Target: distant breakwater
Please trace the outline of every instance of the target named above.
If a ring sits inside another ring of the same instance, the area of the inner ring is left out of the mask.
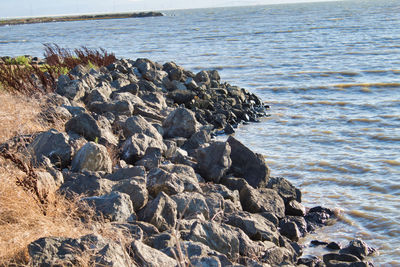
[[[8,19],[0,20],[0,26],[10,25],[29,24],[39,23],[60,22],[74,21],[91,20],[116,19],[132,18],[153,17],[164,16],[164,14],[160,12],[139,12],[137,13],[127,13],[105,14],[80,15],[74,16],[54,16],[44,17],[22,18]]]

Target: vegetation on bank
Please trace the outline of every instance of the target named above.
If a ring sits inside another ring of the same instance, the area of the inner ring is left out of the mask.
[[[36,181],[36,175],[40,170],[27,165],[23,161],[25,154],[24,148],[18,147],[13,148],[4,146],[4,143],[16,137],[29,139],[30,135],[53,128],[61,130],[63,122],[48,123],[39,118],[46,101],[45,93],[55,91],[57,78],[61,74],[66,74],[75,67],[80,64],[90,67],[100,67],[108,65],[116,60],[114,54],[109,53],[102,49],[94,50],[84,47],[73,50],[64,49],[56,45],[45,45],[45,62],[37,65],[31,58],[24,56],[5,59],[0,66],[0,135],[0,266],[26,266],[30,262],[27,245],[37,239],[46,236],[79,237],[88,233],[96,231],[122,242],[125,237],[119,233],[111,233],[106,223],[98,221],[94,222],[90,220],[90,212],[85,215],[78,207],[77,201],[67,200],[63,195],[43,195],[38,192]],[[91,265],[86,261],[87,255],[82,255],[81,267]],[[31,97],[39,93],[40,97]],[[87,219],[82,221],[83,216]]]
[[[114,53],[109,53],[103,49],[96,50],[83,47],[73,50],[62,48],[55,44],[46,44],[44,54],[45,58],[45,62],[35,62],[25,56],[21,56],[14,58],[6,58],[0,66],[0,88],[10,93],[17,93],[25,95],[32,95],[36,93],[44,93],[53,92],[56,88],[56,83],[59,76],[63,74],[67,74],[78,65],[83,65],[89,68],[99,68],[113,63],[116,59]]]

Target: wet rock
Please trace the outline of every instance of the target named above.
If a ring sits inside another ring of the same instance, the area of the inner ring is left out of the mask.
[[[65,124],[65,129],[68,133],[69,132],[71,131],[83,136],[88,140],[91,141],[99,140],[97,139],[100,138],[101,134],[101,130],[98,125],[96,121],[91,115],[86,113],[83,113],[79,115],[74,117]]]
[[[326,248],[333,250],[338,250],[342,249],[342,247],[340,243],[338,242],[333,242],[335,241],[328,243],[326,246]]]
[[[164,192],[160,192],[155,199],[148,203],[144,209],[140,214],[139,212],[139,217],[144,221],[149,222],[155,226],[156,226],[159,231],[171,230],[175,226],[177,218],[177,206],[175,202],[166,194]]]
[[[83,198],[80,200],[86,202],[94,208],[98,216],[100,216],[106,220],[113,221],[121,222],[125,222],[129,220],[134,212],[133,209],[132,203],[130,199],[129,195],[123,193],[117,192],[112,192],[109,194],[101,196],[96,196]]]
[[[301,236],[301,234],[296,224],[296,223],[293,222],[286,219],[282,219],[279,224],[280,232],[283,236],[285,236],[291,240],[297,242]]]
[[[306,212],[306,210],[304,206],[300,203],[295,200],[290,200],[285,206],[285,213],[286,215],[297,216],[305,216]]]
[[[211,181],[217,184],[225,174],[230,167],[232,163],[230,156],[231,150],[229,144],[226,142],[213,142],[210,146],[198,150],[197,155],[197,159],[198,163],[197,167],[198,171],[207,181]]]
[[[323,267],[325,266],[321,259],[315,256],[307,256],[305,257],[299,258],[297,262],[297,265],[302,265],[310,267]]]
[[[190,138],[192,134],[198,131],[199,127],[199,123],[197,121],[193,112],[185,108],[177,108],[169,114],[163,123],[163,125],[165,132],[164,137],[181,137]]]
[[[285,211],[284,203],[281,197],[275,191],[271,189],[261,188],[257,190],[248,185],[246,185],[241,189],[240,194],[240,198],[242,206],[244,210],[252,213],[271,212],[279,218],[283,218]]]
[[[209,210],[205,197],[199,193],[195,192],[185,192],[178,194],[171,196],[171,197],[175,202],[177,205],[178,216],[179,218],[183,218],[190,217],[198,213],[202,213],[203,214],[205,219],[210,219],[209,214]]]
[[[349,254],[353,255],[357,257],[361,260],[365,259],[368,256],[374,253],[375,251],[375,249],[371,247],[370,247],[363,241],[359,239],[355,239],[355,240],[350,241],[348,245],[344,248],[340,250],[340,253]]]
[[[130,197],[133,207],[134,210],[137,211],[141,209],[147,204],[149,196],[146,186],[146,180],[144,179],[125,179],[127,180],[122,180],[112,187],[113,191],[116,191],[127,194]]]
[[[268,182],[269,183],[265,186],[268,188],[276,190],[285,202],[285,204],[290,202],[291,200],[295,200],[300,203],[301,203],[301,191],[291,184],[287,179],[280,177],[271,177]]]
[[[322,241],[316,240],[312,240],[311,243],[312,246],[325,246],[329,243]]]
[[[322,208],[324,207],[316,206],[318,207],[311,208],[308,212],[305,217],[305,219],[307,222],[307,231],[310,232],[315,231],[316,228],[320,227],[325,226],[332,223],[335,219],[336,218],[333,211],[327,208]]]
[[[68,138],[65,133],[61,133],[54,129],[52,129],[38,135],[27,148],[33,159],[32,159],[36,166],[43,163],[43,156],[44,156],[50,159],[51,163],[60,168],[64,168],[69,165],[71,161],[72,149],[68,142],[69,142]]]
[[[253,152],[236,139],[234,137],[230,136],[227,141],[231,148],[231,152],[232,166],[230,171],[235,175],[239,177],[243,177],[249,184],[255,188],[263,186],[268,183],[269,175],[269,170],[262,155]]]
[[[108,173],[112,173],[112,163],[106,147],[96,143],[92,142],[88,142],[77,152],[72,161],[71,170],[75,172],[80,172],[85,170],[88,171],[104,171]]]
[[[238,211],[229,215],[228,215],[226,219],[226,223],[232,226],[237,227],[244,231],[252,240],[268,241],[272,242],[279,246],[279,234],[277,230],[273,224],[261,215],[257,214],[253,214],[246,212]]]
[[[329,253],[331,254],[327,254],[323,255],[323,261],[326,265],[328,267],[356,267],[361,267],[363,266],[368,267],[368,265],[366,264],[362,264],[359,259],[355,256],[349,254],[345,254]]]

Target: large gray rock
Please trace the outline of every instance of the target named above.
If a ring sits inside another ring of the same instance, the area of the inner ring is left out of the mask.
[[[284,202],[277,192],[271,189],[262,188],[258,189],[255,189],[248,185],[245,185],[240,192],[240,197],[242,206],[244,210],[253,213],[267,212],[271,212],[277,217],[282,219],[285,215],[285,207]]]
[[[60,191],[68,195],[69,196],[74,194],[81,195],[83,194],[87,196],[103,195],[111,192],[115,182],[111,181],[107,179],[103,179],[98,173],[72,173],[64,172],[64,176],[66,180],[60,188]]]
[[[200,125],[197,121],[193,112],[185,108],[177,108],[169,114],[163,123],[163,125],[165,132],[164,136],[168,138],[181,137],[190,138],[192,134],[198,131]]]
[[[327,267],[366,267],[370,266],[370,265],[366,263],[362,263],[357,257],[353,255],[347,254],[330,253],[328,254],[323,255],[323,260]]]
[[[134,254],[134,258],[137,263],[141,266],[156,267],[172,267],[177,266],[177,262],[174,258],[170,257],[163,253],[158,250],[146,245],[139,241],[135,241],[133,242],[132,243],[132,250]]]
[[[350,254],[355,256],[362,260],[374,253],[375,253],[375,249],[369,246],[363,241],[360,239],[355,239],[350,241],[348,245],[344,248],[340,250],[340,253]]]
[[[52,163],[59,168],[64,168],[69,165],[71,161],[72,149],[68,142],[68,138],[65,133],[61,133],[54,129],[42,133],[37,136],[28,147],[28,150],[31,155],[36,166],[43,163],[43,156],[49,158]]]
[[[207,180],[217,184],[231,166],[232,162],[230,158],[231,149],[227,142],[214,142],[209,146],[203,149],[199,149],[197,153],[198,167],[198,172]]]
[[[132,204],[129,195],[123,193],[117,192],[112,192],[109,194],[101,196],[96,196],[83,198],[80,200],[86,202],[93,207],[98,215],[109,221],[124,222],[128,221],[134,212]]]
[[[269,175],[269,169],[266,164],[263,155],[259,154],[253,152],[236,139],[234,137],[230,136],[227,141],[231,148],[231,152],[232,166],[230,171],[234,174],[245,179],[249,184],[255,188],[262,187],[268,183]]]
[[[89,110],[96,113],[101,114],[108,112],[110,112],[114,114],[119,116],[123,115],[130,116],[132,115],[134,111],[134,107],[131,102],[130,102],[126,100],[115,100],[111,101],[94,101],[89,104]]]
[[[301,201],[301,191],[291,184],[287,179],[280,177],[272,177],[268,180],[268,184],[265,186],[268,188],[276,190],[285,202],[285,204],[289,203],[291,200],[295,200],[300,203]]]
[[[132,167],[120,168],[116,170],[111,174],[107,174],[106,177],[108,179],[114,181],[119,181],[124,180],[135,177],[141,177],[146,180],[146,171],[144,167],[140,166],[130,166]]]
[[[274,244],[279,245],[279,234],[275,226],[268,220],[262,216],[258,214],[252,214],[247,212],[239,211],[227,216],[226,223],[235,227],[242,229],[252,240],[269,241],[273,242]]]
[[[86,92],[89,88],[86,82],[85,82],[81,80],[70,80],[68,76],[67,75],[63,75],[59,77],[57,85],[56,93],[69,99],[69,100],[78,101],[83,97],[84,97]]]
[[[301,236],[301,233],[298,228],[296,223],[285,218],[281,220],[279,224],[280,232],[283,236],[285,236],[291,240],[297,242]]]
[[[88,142],[77,152],[72,161],[71,170],[75,172],[80,172],[84,170],[91,171],[104,171],[111,174],[112,168],[112,162],[108,153],[107,149],[103,145],[97,144],[93,142]]]
[[[95,141],[95,140],[100,138],[101,134],[101,130],[96,121],[90,114],[86,113],[81,114],[74,117],[65,124],[65,128],[67,132],[71,131],[83,136],[88,140],[91,141]]]
[[[116,191],[124,193],[129,195],[133,205],[134,210],[137,211],[144,207],[147,204],[148,200],[148,194],[149,196],[146,186],[146,180],[144,179],[127,179],[125,180],[120,181],[115,185],[113,187],[113,191]]]
[[[238,210],[242,210],[240,199],[239,191],[237,190],[231,190],[225,186],[221,184],[205,183],[200,185],[204,195],[211,195],[209,194],[214,193],[218,194],[223,197],[224,200],[230,200]]]
[[[177,206],[178,216],[179,218],[183,218],[190,217],[199,213],[203,214],[203,215],[205,219],[209,219],[209,210],[205,197],[199,193],[195,192],[185,192],[178,194],[171,196],[171,198],[176,202]]]
[[[144,156],[148,148],[159,148],[163,153],[167,149],[162,137],[155,128],[142,117],[140,116],[134,116],[129,118],[122,124],[125,135],[131,136],[122,144],[122,158],[129,163],[133,163],[138,160]]]
[[[177,206],[175,202],[167,195],[163,192],[160,192],[156,198],[147,204],[145,208],[139,214],[140,219],[150,223],[157,227],[158,230],[162,232],[162,231],[169,230],[175,227],[177,219]]]

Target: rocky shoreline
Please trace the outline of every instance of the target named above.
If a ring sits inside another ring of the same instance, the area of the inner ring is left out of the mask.
[[[4,19],[0,19],[0,26],[10,25],[29,24],[39,23],[60,22],[74,21],[91,20],[113,19],[134,18],[151,17],[164,16],[164,14],[160,12],[138,12],[136,13],[126,13],[104,14],[83,15],[71,16],[61,16],[39,17],[26,18]]]
[[[232,135],[237,126],[257,121],[266,116],[268,107],[257,96],[242,88],[222,82],[216,70],[193,73],[171,62],[161,65],[146,59],[121,59],[110,65],[96,70],[78,66],[69,73],[59,77],[55,93],[47,96],[42,118],[47,121],[65,121],[64,131],[51,130],[30,136],[16,138],[0,146],[1,154],[16,147],[26,152],[26,161],[42,170],[35,173],[35,189],[44,198],[58,192],[72,198],[79,196],[83,207],[91,207],[95,212],[93,216],[106,221],[115,229],[123,229],[133,241],[126,247],[98,233],[76,238],[46,236],[29,244],[29,254],[33,266],[79,265],[79,257],[88,250],[92,252],[90,262],[100,266],[361,266],[373,266],[368,257],[376,251],[357,238],[342,248],[340,243],[315,241],[310,245],[326,247],[326,254],[321,257],[302,255],[303,246],[298,240],[320,227],[332,224],[337,219],[332,209],[320,207],[305,208],[301,203],[301,191],[283,177],[272,177],[262,155],[253,152]],[[216,141],[213,137],[220,134],[230,135],[226,142]]]

